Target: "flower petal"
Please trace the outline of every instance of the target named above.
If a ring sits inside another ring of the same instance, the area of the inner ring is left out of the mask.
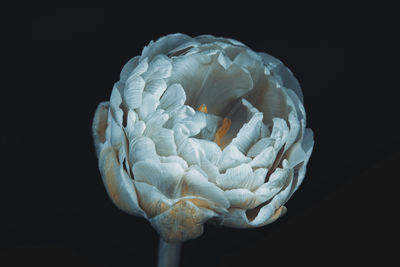
[[[180,165],[183,170],[187,170],[188,166],[187,162],[185,160],[178,156],[173,155],[171,156],[164,157],[166,156],[160,156],[160,162],[165,163],[176,163]]]
[[[264,116],[262,121],[266,124],[270,124],[273,118],[277,117],[286,119],[288,112],[288,107],[286,99],[285,89],[281,87],[278,87],[273,77],[266,75],[262,75],[252,91],[251,90],[250,94],[247,98],[256,108],[262,112]]]
[[[144,160],[151,160],[157,162],[159,162],[159,158],[156,152],[155,146],[153,141],[149,138],[144,136],[133,139],[133,140],[130,141],[129,148],[130,153],[129,154],[130,163],[131,167],[134,163]]]
[[[244,47],[248,47],[246,45],[239,41],[229,38],[217,37],[212,35],[206,34],[202,35],[200,35],[194,38],[195,40],[200,42],[203,43],[224,43],[228,45],[232,45]],[[223,46],[222,46],[222,47],[226,48]]]
[[[162,128],[153,136],[152,140],[154,141],[156,149],[158,155],[163,156],[176,155],[177,153],[177,147],[175,143],[173,130],[164,128]]]
[[[262,152],[252,159],[250,163],[248,164],[253,168],[270,168],[274,162],[277,154],[276,150],[274,148],[270,146],[271,147],[266,147]]]
[[[158,54],[168,54],[168,52],[180,45],[184,43],[188,42],[192,40],[192,38],[184,34],[178,33],[174,34],[171,34],[164,36],[160,38],[155,42],[150,42],[147,46],[143,48],[142,53],[142,57],[147,57],[151,58]]]
[[[200,166],[204,173],[206,173],[208,181],[212,182],[212,183],[216,184],[216,179],[219,174],[220,174],[218,168],[213,164],[208,161],[202,161]]]
[[[283,169],[277,168],[274,173],[272,173],[270,177],[268,182],[262,185],[255,191],[256,197],[256,201],[255,206],[257,206],[263,203],[264,203],[272,198],[282,189],[285,184],[288,177],[289,177],[290,171],[287,169]]]
[[[265,225],[266,222],[270,222],[271,218],[277,210],[285,204],[288,199],[289,195],[292,185],[293,180],[292,178],[293,176],[291,171],[291,177],[287,178],[290,179],[290,180],[285,188],[273,197],[273,199],[266,205],[262,207],[259,211],[257,215],[249,224],[253,226]]]
[[[160,54],[155,56],[154,56],[149,65],[149,66],[148,70],[141,75],[145,81],[148,81],[155,78],[166,78],[170,76],[172,67],[171,62],[171,60],[165,55]]]
[[[248,71],[235,64],[230,65],[226,70],[222,65],[216,64],[212,70],[205,76],[202,85],[196,90],[200,90],[200,95],[196,98],[195,107],[204,104],[209,108],[209,112],[221,116],[225,116],[228,111],[232,108],[230,104],[234,102],[234,100],[238,99],[246,95],[253,87],[253,82]]]
[[[211,210],[196,206],[191,200],[186,199],[182,199],[177,202],[168,210],[155,217],[150,219],[152,225],[164,240],[170,243],[187,241],[187,240],[196,238],[203,233],[203,224],[212,217],[216,217],[218,215]]]
[[[122,165],[118,163],[115,151],[112,147],[108,146],[103,149],[99,155],[99,167],[103,180],[105,186],[108,194],[116,206],[129,214],[133,214],[139,216],[145,216],[142,210],[139,206],[137,197],[135,189],[132,181],[123,169]]]
[[[274,140],[275,139],[268,137],[266,137],[259,140],[248,150],[247,155],[249,157],[255,157],[272,144],[273,144]]]
[[[210,140],[210,141],[214,140],[215,136],[221,121],[222,121],[222,118],[213,114],[206,113],[202,113],[205,118],[205,127],[200,131],[199,136],[200,139]],[[201,115],[202,112],[198,114]]]
[[[217,164],[218,161],[222,153],[222,152],[219,146],[214,142],[206,140],[198,139],[197,140],[198,142],[204,152],[205,158],[212,164]]]
[[[306,166],[308,162],[312,152],[314,144],[313,133],[311,129],[307,128],[304,133],[304,135],[302,145],[303,150],[306,153],[307,157],[300,169],[298,170],[298,174],[297,183],[295,187],[294,191],[296,191],[302,182],[305,176],[306,168]]]
[[[253,172],[253,180],[249,181],[247,188],[252,191],[256,190],[257,189],[263,184],[264,184],[268,170],[269,169],[263,168],[259,168],[254,171]]]
[[[164,79],[158,78],[154,79],[153,79],[147,82],[146,83],[144,90],[144,91],[153,95],[156,100],[159,100],[162,95],[167,88],[167,85]]]
[[[236,146],[242,154],[247,154],[248,151],[251,146],[260,138],[261,126],[263,117],[263,113],[255,113],[248,123],[245,123],[241,129],[239,131],[236,137],[232,140],[232,144]]]
[[[289,115],[289,119],[290,129],[288,134],[286,138],[285,144],[284,151],[287,151],[295,142],[298,138],[300,134],[300,131],[301,127],[300,123],[296,117],[293,113],[290,113]]]
[[[200,165],[202,157],[204,157],[204,151],[197,139],[193,138],[188,138],[184,140],[182,144],[178,146],[178,150],[177,151],[179,156],[180,156],[190,165]]]
[[[138,64],[133,70],[129,76],[127,81],[130,79],[134,78],[141,75],[147,71],[149,67],[149,60],[147,57],[143,57],[143,56],[139,58],[139,62]]]
[[[253,220],[251,221],[250,222],[245,209],[237,208],[232,208],[230,211],[230,216],[224,217],[222,224],[228,226],[238,228],[249,228],[260,227],[271,223],[278,219],[279,217],[284,215],[286,212],[286,207],[282,206],[281,206],[275,210],[272,206],[268,206],[268,208],[271,212],[265,215],[269,219],[267,219],[261,222],[262,223],[255,224]],[[258,210],[256,216],[260,213],[259,212]]]
[[[173,58],[171,57],[176,57],[184,55],[188,53],[191,53],[193,48],[195,48],[199,45],[199,43],[193,39],[192,40],[184,43],[169,51],[168,56],[168,57]],[[196,48],[196,53],[198,51]]]
[[[166,90],[162,96],[160,100],[160,105],[159,107],[169,114],[175,113],[177,109],[178,109],[183,106],[186,100],[186,96],[184,90],[180,84],[171,84]]]
[[[161,129],[168,120],[169,119],[169,115],[162,110],[161,109],[157,109],[146,117],[146,130],[144,134],[149,137],[153,138],[156,133]]]
[[[183,175],[183,184],[181,188],[181,196],[198,196],[203,197],[212,201],[222,207],[227,208],[230,206],[229,202],[225,196],[222,190],[212,183],[208,182],[206,177],[204,177],[201,173],[194,169],[191,169]]]
[[[128,78],[131,74],[132,72],[137,66],[138,65],[140,56],[135,56],[126,63],[122,69],[120,73],[120,81],[124,83]]]
[[[95,148],[97,157],[99,157],[100,152],[103,148],[104,145],[106,141],[106,132],[108,121],[109,106],[109,102],[101,102],[97,107],[93,120],[92,129],[92,134],[94,141]]]
[[[288,138],[289,134],[289,129],[287,125],[286,121],[280,118],[273,118],[273,125],[272,132],[270,137],[274,139],[275,139],[274,148],[277,150],[281,149],[281,148],[286,142]]]
[[[190,131],[185,125],[181,124],[177,124],[171,129],[175,132],[174,133],[175,142],[178,148],[179,148],[188,137],[190,133]]]
[[[160,214],[164,212],[169,209],[172,204],[172,201],[162,194],[157,188],[150,184],[133,180],[133,183],[135,186],[139,202],[141,209],[145,211],[145,218],[151,218]]]
[[[192,108],[188,106],[184,105],[184,106],[180,107],[170,118],[165,127],[169,128],[173,128],[176,124],[182,124],[188,128],[189,132],[189,136],[194,136],[198,134],[206,125],[206,120],[202,112],[197,112]]]
[[[247,163],[251,161],[251,158],[246,157],[243,153],[239,151],[237,147],[231,144],[230,144],[223,150],[217,164],[218,169],[222,172],[229,168],[232,168],[237,166],[243,163]]]
[[[176,163],[159,163],[154,161],[148,160],[137,162],[133,165],[132,170],[135,180],[141,182],[145,182],[150,184],[154,186],[161,192],[166,196],[170,198],[175,198],[176,188],[180,181],[184,172],[180,165]]]
[[[281,61],[274,57],[268,54],[263,52],[259,52],[258,55],[262,58],[264,63],[271,72],[272,74],[284,87],[292,89],[298,96],[303,103],[303,95],[299,83],[290,70],[290,69],[285,66]]]
[[[137,113],[140,119],[144,121],[147,121],[148,117],[151,113],[155,112],[159,104],[159,102],[155,96],[149,93],[145,92],[144,91],[142,98],[142,104],[139,108],[135,109],[137,110]]]
[[[129,129],[129,132],[127,132],[128,136],[128,139],[131,140],[138,137],[142,136],[146,128],[146,124],[142,121],[141,120],[137,120],[133,125],[134,125],[133,127]]]
[[[120,145],[121,143],[122,137],[123,135],[121,126],[123,113],[122,115],[122,109],[115,110],[118,111],[114,114],[117,116],[112,116],[111,113],[112,113],[110,108],[108,118],[108,127],[106,133],[106,139],[110,141],[112,145],[112,146],[116,147]],[[117,117],[116,119],[114,118]]]
[[[122,104],[122,99],[120,91],[118,88],[120,85],[121,87],[121,82],[116,82],[118,83],[115,83],[113,88],[112,91],[110,98],[110,105],[113,109],[114,111],[119,109],[120,107],[121,102]]]
[[[289,167],[292,168],[303,162],[307,160],[307,155],[304,150],[303,150],[300,142],[298,142],[291,147],[290,150],[287,151],[286,158],[287,159],[289,163]]]
[[[237,188],[239,189],[234,189],[228,190],[224,192],[231,205],[231,207],[238,208],[242,208],[246,209],[248,207],[254,202],[255,194],[247,189],[241,188]]]
[[[130,135],[131,136],[135,126],[135,124],[138,119],[137,113],[133,110],[129,110],[127,116],[126,121],[126,125],[125,130],[127,134],[128,139],[130,140],[131,139]]]
[[[248,180],[253,180],[253,172],[251,167],[247,164],[242,164],[238,166],[233,168],[228,169],[226,172],[217,176],[216,181],[217,184],[221,189],[226,190],[240,188],[244,188],[246,185]]]
[[[231,66],[232,62],[232,60],[227,56],[222,53],[220,53],[217,58],[218,63],[226,70],[227,69]]]
[[[135,109],[141,106],[142,104],[142,93],[145,86],[145,82],[142,77],[138,76],[134,76],[136,77],[129,78],[126,83],[124,92],[124,96],[125,102],[130,109]]]

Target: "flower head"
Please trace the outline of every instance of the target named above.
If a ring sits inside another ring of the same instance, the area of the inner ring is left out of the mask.
[[[306,116],[302,100],[303,96],[299,84],[289,69],[277,59],[265,53],[257,53],[236,40],[205,35],[193,38],[182,34],[172,34],[163,37],[145,47],[140,55],[129,60],[121,71],[120,80],[115,84],[109,101],[100,103],[96,111],[93,122],[93,133],[100,171],[109,196],[118,207],[128,213],[147,218],[166,242],[177,242],[195,238],[202,234],[204,222],[210,221],[223,225],[241,228],[258,227],[273,222],[286,211],[284,205],[304,179],[307,164],[313,148],[313,133],[306,126]]]

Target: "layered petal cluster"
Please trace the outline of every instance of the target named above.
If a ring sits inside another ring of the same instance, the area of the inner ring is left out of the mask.
[[[257,53],[236,40],[205,35],[193,38],[182,34],[172,34],[161,38],[145,47],[140,55],[129,60],[121,71],[120,80],[115,84],[109,101],[100,103],[96,111],[93,122],[93,136],[101,174],[109,196],[119,208],[131,214],[145,217],[167,242],[179,242],[198,237],[203,232],[203,224],[208,221],[232,227],[245,228],[262,226],[274,221],[286,211],[284,205],[305,178],[306,167],[313,148],[313,133],[306,126],[306,118],[300,86],[290,70],[277,59],[265,53]]]

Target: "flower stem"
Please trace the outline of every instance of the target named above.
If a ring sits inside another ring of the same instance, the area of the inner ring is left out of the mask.
[[[160,237],[159,245],[158,258],[158,267],[178,267],[179,265],[180,254],[181,248],[181,243],[169,243],[165,241]]]

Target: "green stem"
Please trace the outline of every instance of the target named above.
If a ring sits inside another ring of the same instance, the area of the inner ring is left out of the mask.
[[[169,243],[165,241],[160,237],[159,245],[158,258],[158,267],[178,267],[179,265],[181,246],[182,243]]]

